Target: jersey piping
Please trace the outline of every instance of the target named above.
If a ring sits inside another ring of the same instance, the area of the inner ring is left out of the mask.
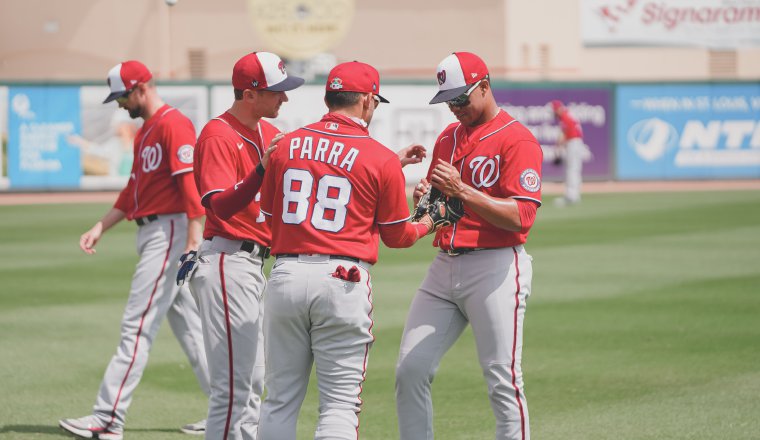
[[[349,135],[336,133],[326,132],[310,128],[304,127],[301,129],[330,136],[340,137],[351,138],[369,138],[369,136],[365,135]]]
[[[193,170],[193,167],[189,167],[187,168],[181,169],[171,174],[171,176],[175,176],[181,174],[194,171]]]
[[[515,118],[501,127],[490,133],[480,138],[479,137],[479,142],[482,141],[506,128],[517,121]],[[455,155],[457,144],[457,133],[462,124],[460,123],[455,129],[453,135],[453,140],[454,144],[452,149],[452,153],[449,162],[453,164],[453,160]],[[458,228],[458,222],[453,225],[451,240],[450,238],[450,249],[454,249],[454,243],[456,235]],[[541,201],[527,197],[518,196],[514,196],[510,198],[519,199],[525,199],[534,201],[541,205]],[[462,160],[459,171],[460,175],[463,173],[463,169],[465,161],[466,160]]]
[[[253,146],[258,156],[261,162],[262,156],[261,148],[253,141],[249,139],[238,131],[227,121],[221,118],[217,117],[213,120],[218,120],[226,124],[245,141]],[[263,144],[263,136],[261,130],[260,123],[257,123],[257,130],[261,139]]]
[[[156,122],[152,124],[143,136],[140,143],[140,147],[138,151],[141,155],[144,145],[145,141],[148,135],[158,124],[163,117],[168,113],[176,109],[172,107],[163,112],[159,117],[159,118]],[[138,167],[137,172],[135,175],[134,201],[135,203],[134,208],[132,212],[135,213],[139,210],[138,195],[138,189],[139,181],[137,177],[142,167]]]
[[[386,222],[377,222],[378,225],[389,225],[402,223],[407,221],[413,217],[410,216],[403,219],[394,221]]]

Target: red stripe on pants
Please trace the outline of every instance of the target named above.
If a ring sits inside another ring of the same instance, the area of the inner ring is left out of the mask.
[[[229,400],[227,416],[225,426],[223,439],[226,440],[228,436],[232,413],[234,394],[234,379],[233,356],[233,352],[230,317],[229,315],[228,296],[227,296],[223,265],[225,254],[221,253],[219,268],[222,294],[223,298],[226,324],[228,351],[229,373]]]
[[[139,339],[141,335],[145,317],[150,309],[160,280],[165,270],[167,262],[169,258],[173,242],[174,228],[174,220],[170,220],[170,231],[169,244],[161,270],[155,282],[146,308],[142,315],[138,329],[132,359],[119,389],[112,411],[112,415],[110,420],[106,425],[104,429],[108,429],[115,419],[117,407],[124,387],[135,361],[139,344]]]
[[[516,348],[518,329],[518,311],[520,304],[519,296],[520,290],[519,276],[520,274],[518,260],[518,254],[515,248],[513,248],[516,272],[516,276],[515,280],[516,284],[515,302],[516,302],[513,319],[514,325],[512,359],[511,369],[512,377],[512,384],[515,389],[515,393],[519,408],[521,421],[521,436],[523,440],[525,439],[525,421],[523,405],[521,401],[521,393],[516,383],[516,373],[515,369],[516,357]]]

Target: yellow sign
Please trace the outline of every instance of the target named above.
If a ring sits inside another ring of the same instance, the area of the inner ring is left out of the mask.
[[[327,51],[342,39],[348,31],[354,18],[354,0],[248,0],[249,11],[254,28],[271,47],[272,51],[283,57],[294,59],[307,59],[317,54]]]

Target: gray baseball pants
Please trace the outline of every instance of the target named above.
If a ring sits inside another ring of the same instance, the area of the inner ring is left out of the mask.
[[[496,419],[496,439],[527,440],[530,436],[527,404],[525,399],[521,369],[523,325],[526,302],[531,290],[532,267],[531,258],[521,246],[478,251],[455,256],[439,252],[430,267],[426,277],[413,300],[403,333],[396,373],[396,393],[400,440],[433,440],[433,412],[431,394],[431,385],[442,357],[458,338],[468,323],[472,326],[483,376],[487,384],[490,403]]]
[[[316,372],[319,394],[319,417],[314,440],[354,440],[358,438],[359,414],[361,410],[360,394],[365,377],[369,351],[373,341],[372,296],[368,264],[322,255],[278,258],[271,274],[265,301],[266,369],[267,397],[263,404],[259,440],[295,440],[297,419],[308,385],[312,364],[316,365]],[[331,275],[340,264],[347,270],[356,265],[362,277],[359,282],[346,281]]]
[[[241,250],[242,241],[215,237],[202,243],[198,254],[198,268],[190,279],[190,288],[199,306],[203,328],[203,334],[211,381],[211,389],[205,438],[209,440],[256,440],[264,382],[264,355],[262,331],[262,312],[261,301],[266,285],[266,279],[263,272],[263,258],[257,255],[260,247],[256,246],[252,252]]]
[[[139,227],[137,235],[137,251],[140,257],[133,276],[129,295],[122,319],[120,343],[106,370],[96,401],[93,412],[99,419],[112,426],[123,428],[128,407],[146,366],[152,343],[159,330],[162,321],[165,315],[175,335],[186,355],[204,393],[209,396],[209,376],[198,309],[188,289],[176,286],[177,262],[185,246],[187,230],[187,216],[183,214],[160,215],[156,220]]]

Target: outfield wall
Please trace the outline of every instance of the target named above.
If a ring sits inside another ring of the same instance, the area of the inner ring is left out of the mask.
[[[544,149],[544,180],[554,182],[562,179],[562,167],[553,164],[559,131],[548,103],[553,99],[561,99],[581,121],[592,156],[583,168],[586,180],[647,180],[760,179],[760,83],[731,83],[611,84],[600,83],[548,84],[509,83],[494,81],[494,94],[499,104],[533,131]],[[3,140],[1,190],[86,190],[117,189],[124,185],[130,170],[133,137],[140,120],[134,121],[114,103],[100,104],[109,91],[104,85],[49,83],[0,84],[0,136]],[[395,83],[383,87],[382,94],[392,102],[376,112],[371,129],[373,136],[391,148],[397,149],[416,142],[431,148],[440,130],[455,120],[446,106],[426,104],[436,90],[435,85],[416,83]],[[208,119],[226,110],[233,99],[230,86],[215,83],[191,84],[159,84],[159,92],[168,103],[181,109],[194,123],[198,131]],[[283,105],[278,119],[272,122],[282,130],[289,131],[318,119],[326,110],[322,102],[324,88],[320,85],[307,85],[288,93],[289,102]],[[427,163],[405,169],[408,180],[415,183],[427,171]]]

